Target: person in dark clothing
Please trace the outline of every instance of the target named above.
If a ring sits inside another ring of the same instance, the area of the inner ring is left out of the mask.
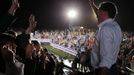
[[[81,55],[80,51],[78,51],[76,56],[74,60],[73,59],[72,67],[73,69],[77,69],[77,63],[80,63],[80,55]]]
[[[41,60],[44,64],[43,68],[44,66],[45,68],[45,69],[43,73],[43,74],[50,75],[54,75],[55,66],[55,62],[51,55],[46,48],[42,50],[44,51],[41,52],[42,56],[41,54]]]
[[[63,75],[64,74],[63,70],[64,66],[63,60],[60,60],[62,61],[58,63],[56,69],[56,73],[54,74],[59,75]]]
[[[16,11],[19,7],[19,5],[18,0],[12,0],[12,4],[9,10],[7,11],[9,12],[1,17],[0,18],[0,33],[5,32],[8,28],[9,26],[10,28],[11,23],[14,19],[14,16]]]
[[[23,60],[19,61],[25,64],[24,71],[24,75],[34,75],[34,62],[32,60],[32,52],[34,48],[33,47],[32,43],[29,42],[30,36],[28,34],[22,33],[22,34],[17,36],[16,41],[17,46],[16,50],[16,54]]]
[[[15,59],[15,55],[14,50],[16,49],[15,38],[15,37],[8,33],[3,33],[1,34],[0,35],[0,40],[2,40],[0,43],[0,72],[5,74],[8,75],[22,75],[23,73],[23,64],[22,64]]]
[[[32,59],[35,63],[35,75],[44,75],[45,73],[44,74],[45,70],[45,65],[44,60],[41,59],[42,55],[42,53],[41,53],[43,49],[42,48],[40,43],[36,40],[32,40],[32,42],[34,46],[35,50],[33,52]]]
[[[6,54],[5,51],[9,51],[5,48],[7,48],[7,44],[9,44],[13,42],[14,42],[15,39],[11,36],[9,35],[4,34],[0,34],[0,41],[1,39],[0,44],[0,71],[1,73],[5,73],[6,69],[6,61],[3,59],[7,57],[4,57],[4,54]],[[9,57],[8,59],[10,59]],[[5,49],[5,50],[4,51],[4,49]],[[12,57],[11,58],[12,60]]]
[[[16,49],[16,53],[21,59],[22,57],[22,61],[21,62],[25,64],[24,71],[24,75],[35,75],[36,63],[32,58],[33,50],[34,50],[34,46],[31,41],[30,39],[30,35],[31,31],[35,28],[37,22],[35,20],[35,16],[34,15],[30,15],[29,20],[29,26],[26,30],[25,33],[23,33],[17,36],[16,39],[17,48]]]

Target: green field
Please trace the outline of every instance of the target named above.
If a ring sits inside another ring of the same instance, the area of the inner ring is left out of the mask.
[[[63,51],[53,47],[49,45],[45,46],[42,47],[46,48],[51,52],[57,55],[62,58],[72,60],[74,59],[74,56],[67,53]]]

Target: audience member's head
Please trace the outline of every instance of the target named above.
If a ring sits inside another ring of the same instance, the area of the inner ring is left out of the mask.
[[[16,38],[17,50],[16,51],[17,55],[18,55],[22,58],[28,58],[26,57],[31,58],[32,54],[32,53],[34,49],[33,45],[30,39],[30,35],[26,34],[20,34],[22,35],[18,35]]]

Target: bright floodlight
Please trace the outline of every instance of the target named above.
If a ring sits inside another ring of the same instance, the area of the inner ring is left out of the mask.
[[[67,14],[68,17],[72,19],[72,18],[76,18],[77,14],[78,13],[74,10],[70,10]]]
[[[81,26],[80,29],[83,29],[85,27]]]

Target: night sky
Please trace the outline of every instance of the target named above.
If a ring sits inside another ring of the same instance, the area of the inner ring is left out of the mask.
[[[15,16],[17,17],[15,22],[14,22],[12,27],[17,29],[21,28],[25,28],[27,25],[27,20],[30,13],[32,13],[36,16],[38,23],[36,29],[45,30],[51,30],[58,29],[63,30],[67,28],[69,24],[69,20],[66,15],[66,13],[67,9],[72,8],[73,8],[77,9],[79,16],[78,14],[77,20],[76,18],[73,22],[73,25],[83,25],[83,26],[92,28],[95,27],[96,24],[93,18],[93,13],[89,5],[89,1],[87,0],[19,0],[20,2],[20,7],[17,11]],[[113,2],[117,5],[118,9],[118,15],[116,19],[117,21],[120,25],[123,31],[134,31],[134,26],[133,28],[134,22],[134,13],[133,9],[134,5],[132,1],[133,0],[108,0]],[[0,15],[3,15],[9,8],[11,4],[11,0],[0,0]],[[96,5],[105,0],[94,0],[96,1]]]

